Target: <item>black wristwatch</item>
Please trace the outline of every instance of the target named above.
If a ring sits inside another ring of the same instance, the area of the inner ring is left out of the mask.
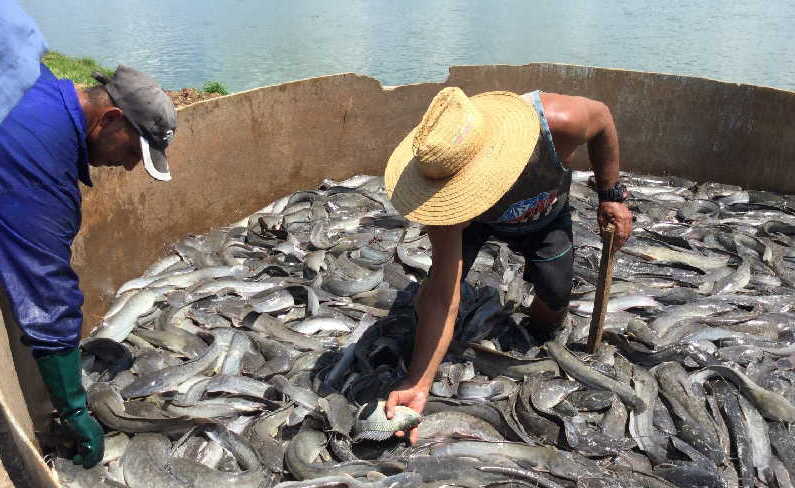
[[[596,190],[600,202],[624,202],[628,198],[628,194],[627,189],[625,185],[619,182],[617,182],[612,188],[605,190]]]

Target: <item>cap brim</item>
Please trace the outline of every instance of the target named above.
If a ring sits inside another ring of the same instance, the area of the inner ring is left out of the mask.
[[[151,146],[149,144],[145,137],[140,136],[141,148],[145,168],[149,175],[155,179],[161,181],[169,181],[172,179],[169,168],[166,156],[164,151]]]

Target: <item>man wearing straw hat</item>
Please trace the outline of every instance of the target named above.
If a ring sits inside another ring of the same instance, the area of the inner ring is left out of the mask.
[[[433,100],[418,126],[405,137],[390,157],[385,174],[386,191],[397,210],[409,220],[427,225],[433,252],[433,269],[416,299],[418,322],[415,346],[407,379],[388,396],[387,416],[391,418],[395,405],[404,405],[422,412],[436,371],[448,350],[458,312],[461,285],[483,244],[494,235],[525,257],[525,279],[533,282],[535,295],[529,313],[533,336],[543,341],[551,339],[564,322],[573,276],[572,230],[568,202],[571,174],[566,166],[579,146],[587,144],[600,202],[597,215],[599,225],[615,224],[617,245],[621,247],[631,232],[632,215],[623,203],[627,192],[619,182],[619,145],[614,121],[607,106],[595,100],[536,91],[521,96],[508,92],[493,92],[467,97],[460,88],[444,88]],[[413,443],[417,438],[416,428],[408,434]]]

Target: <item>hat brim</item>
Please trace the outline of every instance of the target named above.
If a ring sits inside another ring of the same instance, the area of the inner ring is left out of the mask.
[[[140,136],[141,149],[145,168],[149,175],[155,179],[161,181],[169,181],[172,179],[169,168],[167,159],[164,151],[150,145],[144,136]]]
[[[421,224],[445,226],[459,224],[473,219],[492,207],[513,185],[522,173],[534,151],[540,131],[540,122],[535,109],[517,95],[509,92],[490,92],[470,97],[472,102],[483,114],[488,133],[483,149],[459,171],[450,178],[440,179],[431,179],[424,176],[414,155],[413,144],[416,128],[409,133],[392,153],[385,170],[385,187],[393,205],[407,219]]]

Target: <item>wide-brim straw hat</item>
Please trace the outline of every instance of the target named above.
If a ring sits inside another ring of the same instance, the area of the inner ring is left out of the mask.
[[[385,171],[385,186],[388,195],[396,209],[409,220],[428,225],[453,225],[473,219],[492,207],[513,185],[526,167],[538,140],[540,122],[535,109],[514,93],[501,91],[489,92],[468,98],[459,87],[444,88],[434,98],[419,124],[404,138],[391,155]]]

